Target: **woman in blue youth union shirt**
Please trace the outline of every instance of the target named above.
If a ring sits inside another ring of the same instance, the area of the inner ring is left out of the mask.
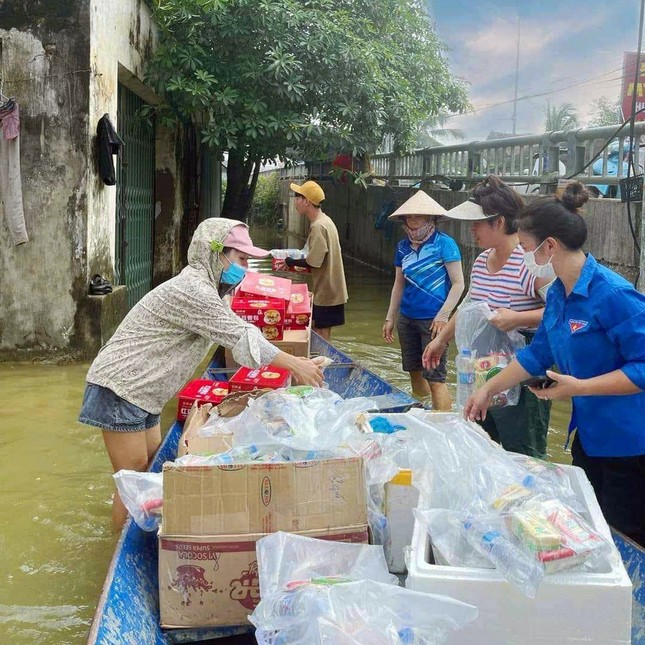
[[[525,250],[525,263],[530,272],[539,273],[551,264],[557,278],[549,290],[542,322],[532,343],[517,354],[517,359],[473,395],[464,408],[465,417],[474,420],[484,418],[492,396],[534,375],[546,375],[555,381],[546,389],[530,389],[538,396],[547,400],[572,399],[572,415],[568,432],[576,431],[571,450],[574,464],[585,470],[608,522],[640,544],[645,545],[645,298],[629,283],[581,250],[587,235],[586,225],[578,210],[589,198],[582,183],[570,183],[561,198],[547,197],[536,200],[523,210],[519,223],[520,241]],[[549,370],[554,363],[558,372]]]
[[[447,211],[423,191],[419,190],[388,218],[400,222],[407,236],[398,244],[395,256],[395,279],[391,294],[390,303],[383,327],[383,337],[388,344],[393,342],[395,321],[401,347],[403,370],[409,372],[414,395],[421,397],[431,396],[432,408],[436,410],[451,410],[451,399],[446,383],[446,351],[435,369],[424,369],[422,362],[423,349],[445,326],[464,289],[464,282],[459,248],[451,237],[436,230],[436,220]]]

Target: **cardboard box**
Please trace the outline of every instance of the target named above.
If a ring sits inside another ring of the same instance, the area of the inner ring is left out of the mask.
[[[170,536],[161,534],[159,538],[159,593],[161,626],[168,628],[240,625],[248,622],[247,618],[260,600],[255,542],[265,534],[230,535],[193,537],[183,536]],[[359,526],[298,532],[309,537],[355,543],[367,543],[368,535],[366,526]]]
[[[209,536],[275,532],[279,530],[290,532],[367,524],[366,498],[362,460],[355,458],[276,463],[255,463],[197,467],[193,466],[178,466],[171,462],[163,465],[163,489],[164,507],[163,530],[166,535]]]
[[[309,325],[306,329],[298,330],[285,330],[282,340],[270,342],[284,352],[296,356],[300,356],[309,357],[311,340],[311,320]],[[227,348],[225,351],[225,363],[227,368],[239,367],[239,365],[233,358],[232,352]]]
[[[291,292],[291,280],[271,275],[251,272],[247,272],[235,294],[237,296],[258,298],[279,298],[285,301],[289,301]]]
[[[233,446],[234,440],[233,434],[218,434],[206,437],[199,436],[199,431],[204,424],[209,419],[212,404],[208,403],[198,406],[196,402],[191,409],[184,425],[184,429],[178,443],[178,447],[177,456],[180,457],[186,454],[207,455],[218,454],[229,451]]]
[[[192,406],[196,400],[198,404],[209,403],[215,405],[219,404],[229,392],[229,383],[209,380],[205,379],[196,379],[187,383],[184,387],[178,394],[177,421],[185,421]]]
[[[307,329],[310,323],[312,310],[311,302],[312,298],[307,285],[303,283],[292,283],[292,287],[290,299],[286,309],[285,318],[285,329],[290,330],[300,330]]]
[[[170,463],[164,464],[164,517],[159,539],[159,585],[161,624],[165,627],[194,627],[244,624],[259,600],[255,542],[266,534],[279,530],[294,532],[311,537],[349,542],[367,543],[367,505],[362,460],[355,458],[303,462],[242,464],[226,466],[180,466]]]
[[[298,266],[290,267],[286,264],[284,259],[272,258],[272,270],[282,272],[307,273],[311,273],[311,268]]]
[[[425,529],[416,521],[409,560],[409,571],[405,587],[418,591],[440,594],[477,606],[480,616],[465,628],[451,635],[450,643],[456,645],[496,645],[501,643],[508,645],[627,645],[631,642],[632,586],[618,552],[600,571],[573,570],[545,575],[535,598],[528,598],[506,580],[494,569],[446,566],[432,563],[433,547]],[[610,531],[596,500],[592,487],[581,469],[572,466],[560,465],[567,473],[578,499],[584,501],[587,511],[583,514],[595,530],[612,543]]]
[[[233,375],[229,381],[231,392],[242,391],[249,391],[266,388],[275,389],[291,386],[291,373],[287,370],[272,365],[268,365],[258,368],[240,367],[237,372]]]
[[[269,340],[281,340],[283,336],[285,317],[286,302],[278,298],[263,298],[233,297],[231,303],[231,308],[234,313],[244,320],[258,327],[262,332],[265,338]]]

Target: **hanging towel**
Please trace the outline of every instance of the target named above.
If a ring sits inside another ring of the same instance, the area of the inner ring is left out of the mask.
[[[4,219],[10,231],[14,245],[24,244],[29,241],[25,223],[22,192],[20,158],[19,123],[19,109],[17,103],[12,100],[3,106],[4,110],[0,114],[0,164],[0,208],[4,213]],[[8,109],[7,104],[13,101],[13,106]]]
[[[104,183],[111,186],[116,184],[116,173],[113,159],[113,155],[119,155],[124,142],[119,136],[111,122],[108,114],[104,114],[99,121],[97,127],[98,162],[99,170],[99,174]]]

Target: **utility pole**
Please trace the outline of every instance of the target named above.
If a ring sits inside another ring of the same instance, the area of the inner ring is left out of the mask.
[[[519,7],[518,5],[517,24],[517,31],[516,54],[515,77],[514,100],[513,106],[512,127],[512,134],[516,135],[517,108],[518,92],[519,70],[520,41],[520,20]]]

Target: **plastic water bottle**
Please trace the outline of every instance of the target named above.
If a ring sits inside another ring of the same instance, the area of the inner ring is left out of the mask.
[[[461,348],[456,360],[457,376],[457,406],[458,410],[462,410],[468,399],[474,391],[475,385],[475,379],[474,362],[470,348]]]
[[[488,558],[503,577],[520,588],[529,597],[534,598],[544,573],[544,569],[533,555],[519,548],[508,539],[490,523],[482,520],[470,517],[463,524],[466,534],[467,541],[481,554]]]
[[[328,588],[324,588],[311,585],[305,585],[292,590],[285,591],[271,598],[271,607],[268,614],[277,617],[284,617],[303,618],[313,614],[320,615],[324,614],[330,611],[328,596]]]

